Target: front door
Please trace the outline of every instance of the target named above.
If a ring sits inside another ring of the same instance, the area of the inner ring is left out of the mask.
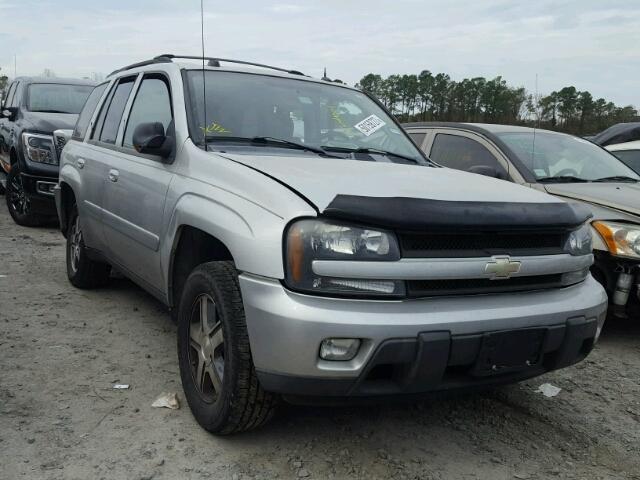
[[[169,81],[161,74],[147,74],[142,79],[122,123],[116,144],[117,150],[110,160],[105,189],[103,220],[105,239],[110,258],[150,286],[161,291],[163,283],[159,250],[161,242],[165,199],[173,173],[170,165],[155,157],[138,153],[133,146],[133,132],[140,123],[161,122],[167,132],[172,129],[173,121]]]

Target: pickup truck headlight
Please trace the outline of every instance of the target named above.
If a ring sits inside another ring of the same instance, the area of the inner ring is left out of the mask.
[[[583,226],[576,230],[572,231],[567,239],[565,247],[565,251],[575,256],[587,255],[592,253],[593,245],[593,240],[590,225],[586,222]]]
[[[32,133],[23,133],[22,136],[25,155],[31,162],[42,163],[52,165],[58,165],[58,160],[52,136]]]
[[[640,225],[603,221],[598,221],[593,223],[594,227],[600,234],[603,238],[609,250],[612,255],[637,259],[640,258]]]
[[[397,240],[393,233],[377,229],[371,229],[353,226],[317,219],[305,219],[293,223],[287,231],[285,242],[286,284],[293,289],[313,293],[358,296],[404,296],[405,286],[403,281],[368,279],[357,279],[324,277],[314,274],[311,263],[315,260],[378,261],[396,261],[400,259],[400,252]]]

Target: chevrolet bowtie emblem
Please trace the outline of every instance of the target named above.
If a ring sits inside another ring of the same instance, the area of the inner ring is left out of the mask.
[[[493,256],[492,261],[487,263],[485,269],[485,273],[490,275],[490,280],[496,280],[507,279],[511,277],[511,275],[519,272],[521,267],[521,262],[511,260],[509,256]]]

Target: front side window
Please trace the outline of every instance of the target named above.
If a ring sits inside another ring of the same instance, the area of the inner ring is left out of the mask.
[[[13,82],[10,86],[8,90],[6,98],[4,100],[3,107],[10,107],[16,87],[17,83]]]
[[[88,97],[93,89],[91,85],[74,85],[38,83],[29,85],[28,94],[27,109],[32,112],[62,113],[69,114],[78,114],[82,109]]]
[[[472,139],[458,135],[444,134],[437,134],[434,141],[430,154],[430,158],[441,165],[451,168],[466,171],[472,171],[473,167],[486,166],[494,169],[501,174],[502,178],[507,178],[507,173],[503,167],[492,153],[482,144]]]
[[[72,137],[76,139],[83,139],[99,101],[103,94],[108,84],[109,83],[105,83],[94,88],[94,89],[89,96],[78,118]]]
[[[638,181],[640,177],[612,154],[588,141],[580,138],[569,135],[542,131],[532,132],[506,132],[496,134],[517,156],[520,161],[539,182],[555,182],[553,183],[617,180],[627,178],[631,181]]]
[[[640,174],[640,150],[622,150],[612,152],[616,157],[623,161],[623,162],[637,173]]]
[[[113,92],[111,98],[106,101],[103,107],[100,115],[99,122],[94,133],[94,138],[98,138],[100,142],[111,144],[115,144],[121,119],[129,96],[134,85],[135,77],[121,80]]]
[[[168,84],[163,78],[157,77],[148,77],[143,79],[140,87],[137,93],[129,115],[124,137],[123,146],[133,148],[133,135],[136,127],[142,123],[158,122],[162,124],[166,132],[169,128],[172,120],[172,113],[170,96]]]
[[[399,162],[404,163],[426,163],[425,158],[388,114],[364,93],[333,84],[247,73],[191,70],[186,73],[187,90],[190,96],[188,106],[191,116],[191,137],[197,143],[202,144],[206,142],[210,148],[216,148],[221,142],[227,147],[235,143],[239,145],[250,143],[251,139],[267,137],[291,142],[329,152],[333,155],[348,158],[364,153],[367,160]],[[206,98],[206,120],[203,96]],[[282,142],[280,148],[288,148]],[[203,81],[206,86],[203,93]]]

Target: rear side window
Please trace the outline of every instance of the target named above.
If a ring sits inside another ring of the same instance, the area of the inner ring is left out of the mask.
[[[109,83],[105,83],[96,87],[89,96],[79,116],[73,133],[72,138],[82,140],[84,137],[94,112],[108,84]]]
[[[611,152],[625,164],[636,172],[640,174],[640,150],[626,150],[624,151],[615,151]]]
[[[98,140],[103,143],[114,144],[117,136],[120,123],[128,98],[134,85],[135,77],[120,80],[109,99],[104,104],[100,114],[99,122],[94,133],[93,138]]]
[[[460,170],[467,171],[476,166],[487,166],[495,168],[498,172],[503,173],[507,179],[507,173],[492,153],[484,146],[478,142],[469,138],[456,135],[444,134],[437,134],[434,141],[429,157],[436,162],[447,167]]]
[[[137,93],[130,112],[124,137],[123,146],[133,148],[133,134],[136,127],[142,123],[157,122],[162,123],[166,132],[169,128],[172,120],[172,113],[169,86],[164,78],[157,76],[153,76],[144,78]]]

